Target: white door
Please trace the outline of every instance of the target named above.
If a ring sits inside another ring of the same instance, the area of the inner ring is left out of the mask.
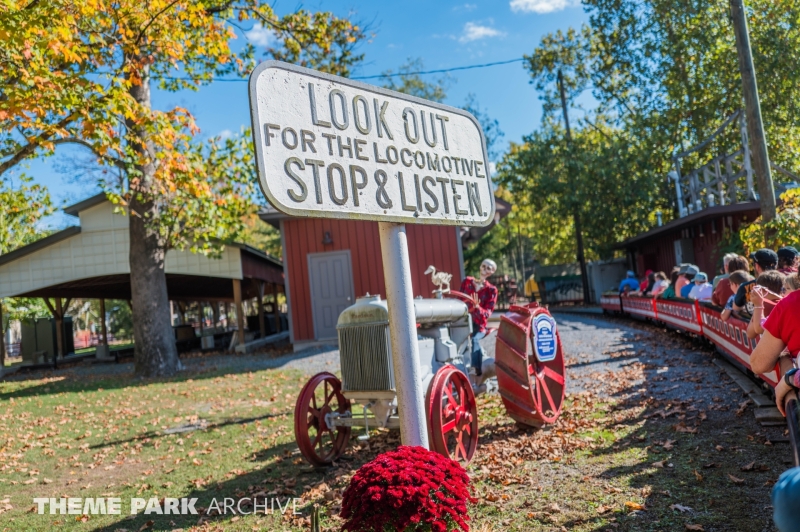
[[[349,250],[335,252],[308,254],[308,263],[312,311],[315,336],[316,340],[332,339],[337,337],[336,326],[339,314],[346,308],[354,303],[352,271]]]

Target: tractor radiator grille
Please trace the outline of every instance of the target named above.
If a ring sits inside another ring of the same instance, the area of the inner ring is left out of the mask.
[[[390,343],[388,325],[384,324],[343,327],[338,329],[341,368],[343,379],[343,391],[368,391],[395,390],[394,378],[389,349]]]

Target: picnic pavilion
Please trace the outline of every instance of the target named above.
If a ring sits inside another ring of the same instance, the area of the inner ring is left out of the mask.
[[[102,193],[63,209],[67,214],[78,218],[79,225],[69,227],[21,248],[0,256],[0,298],[42,297],[56,322],[57,357],[62,359],[66,354],[62,321],[71,299],[100,299],[101,315],[105,316],[105,299],[131,300],[129,253],[129,237],[128,216],[114,211],[115,207]],[[265,338],[267,331],[264,308],[264,295],[271,295],[276,326],[280,325],[278,294],[284,291],[283,265],[281,261],[245,244],[226,244],[220,256],[216,257],[179,250],[168,250],[165,264],[169,300],[177,305],[180,317],[187,302],[199,302],[201,306],[216,301],[216,317],[220,303],[232,304],[235,315],[238,344],[245,345],[245,313],[242,301],[256,299],[260,337]],[[105,319],[101,319],[101,344],[108,347],[108,340]],[[3,335],[0,333],[0,356],[4,357]]]

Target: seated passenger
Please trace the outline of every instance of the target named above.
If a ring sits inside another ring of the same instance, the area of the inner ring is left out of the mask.
[[[752,339],[763,333],[763,323],[774,307],[782,297],[785,276],[776,270],[763,272],[756,280],[756,286],[751,293],[751,301],[753,304],[753,313],[747,329],[747,334],[748,338]]]
[[[649,273],[647,277],[647,285],[643,293],[645,295],[652,295],[653,288],[656,282],[655,272],[649,269]]]
[[[800,290],[794,290],[778,302],[763,325],[764,332],[756,347],[751,354],[750,361],[752,371],[757,374],[762,374],[771,371],[780,360],[781,374],[786,374],[791,366],[797,364],[797,357],[800,352],[800,320],[796,317],[800,316]],[[780,380],[775,390],[776,404],[780,411],[785,415],[785,400],[796,398],[797,379],[789,372],[789,383],[785,377]],[[789,282],[790,286],[800,286],[800,280],[792,278]],[[783,352],[787,351],[789,356],[783,357]],[[791,277],[798,277],[797,272]]]
[[[755,252],[750,255],[754,262],[754,269],[757,276],[767,271],[771,271],[777,269],[778,258],[776,253],[769,249],[764,248]],[[733,309],[737,312],[743,312],[751,316],[753,312],[753,305],[750,299],[750,294],[752,289],[755,284],[754,280],[741,285],[736,293]]]
[[[670,285],[664,272],[658,272],[654,274],[655,281],[651,293],[652,297],[656,297],[663,293]]]
[[[713,292],[713,285],[709,282],[705,272],[699,272],[694,279],[694,285],[690,290],[688,294],[688,299],[705,300],[710,300]]]
[[[786,275],[798,272],[798,264],[800,261],[800,255],[797,250],[797,249],[791,246],[781,247],[777,252],[778,260],[778,271]]]
[[[639,288],[639,283],[636,279],[635,272],[628,270],[626,279],[622,280],[619,286],[619,292],[623,292],[627,293],[631,291],[637,291]]]
[[[728,279],[733,294],[729,298],[721,314],[721,319],[726,322],[728,321],[733,311],[733,306],[737,291],[742,284],[747,283],[753,280],[753,277],[746,271],[739,270],[733,272]]]
[[[714,291],[712,295],[712,303],[718,306],[725,306],[728,300],[735,292],[731,289],[729,279],[730,275],[724,278],[714,285]],[[726,269],[729,274],[738,271],[743,271],[747,272],[750,268],[746,258],[735,254],[728,262]]]
[[[653,271],[649,269],[645,271],[645,275],[639,285],[639,292],[645,294],[649,291],[647,290],[652,287],[652,283],[651,278],[652,280]]]
[[[722,263],[721,274],[717,275],[713,278],[712,284],[715,290],[718,285],[720,281],[729,277],[730,272],[735,271],[735,270],[729,268],[729,264],[731,260],[737,257],[738,255],[734,253],[727,253],[723,256]]]
[[[682,263],[679,268],[679,273],[677,278],[673,285],[675,288],[676,297],[680,296],[680,292],[683,287],[690,282],[687,280],[685,275],[687,271],[691,264],[687,263]]]
[[[786,275],[784,279],[784,287],[783,296],[785,297],[789,294],[795,291],[800,290],[800,275],[796,274]]]
[[[693,287],[693,283],[695,276],[699,273],[699,269],[695,265],[690,265],[685,272],[684,277],[687,282],[680,289],[680,298],[688,298],[689,293]],[[677,286],[676,289],[677,292]]]
[[[676,282],[679,276],[679,268],[675,266],[671,272],[670,279],[670,283],[667,287],[658,297],[660,297],[663,299],[672,299],[677,297],[675,289]]]

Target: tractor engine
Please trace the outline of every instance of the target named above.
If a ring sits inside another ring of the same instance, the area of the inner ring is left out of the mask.
[[[389,318],[386,302],[377,295],[366,294],[340,314],[337,325],[342,376],[342,391],[347,392],[394,392],[395,388],[389,334]],[[416,321],[419,325],[418,332],[419,363],[425,387],[435,372],[444,364],[451,364],[466,372],[467,356],[471,327],[466,304],[454,299],[419,299],[414,300]],[[352,393],[347,396],[355,397]]]

